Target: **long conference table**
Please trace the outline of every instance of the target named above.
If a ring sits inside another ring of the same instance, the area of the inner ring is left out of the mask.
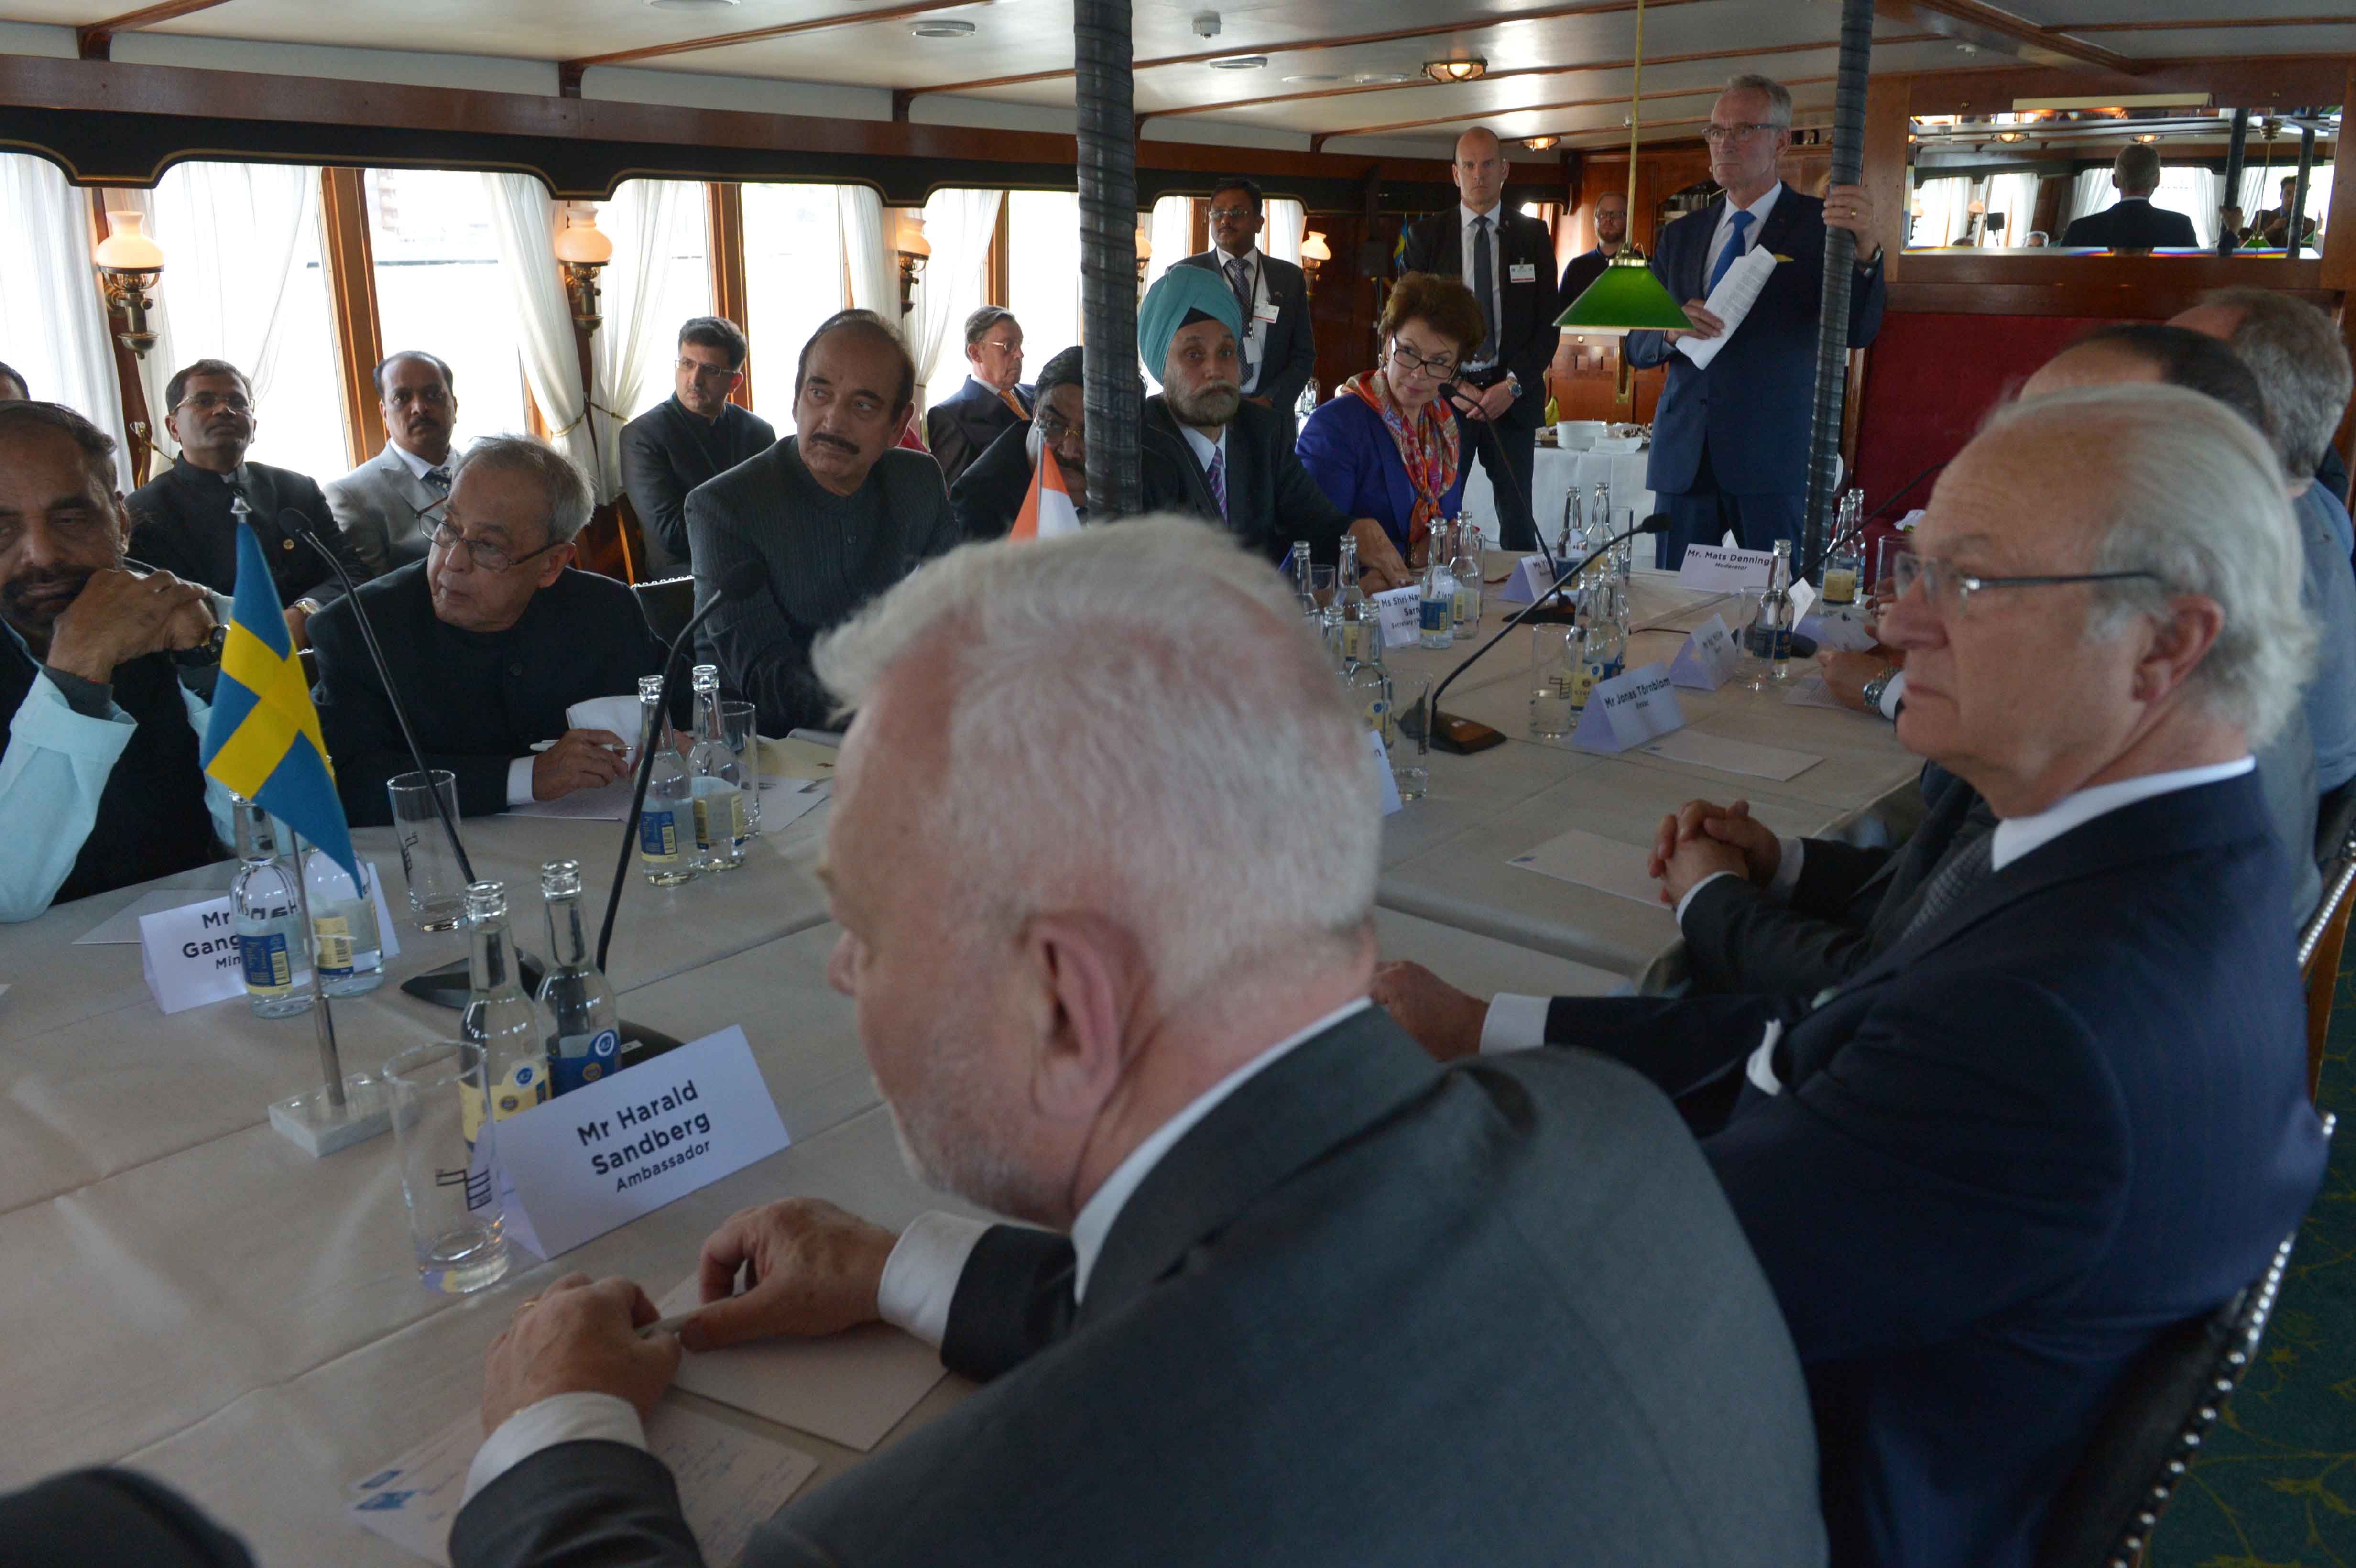
[[[469,1298],[437,1296],[417,1283],[390,1136],[315,1161],[270,1128],[265,1105],[318,1081],[312,1019],[258,1019],[241,998],[162,1016],[145,986],[135,944],[76,945],[77,939],[148,892],[220,893],[234,868],[227,864],[66,903],[0,937],[0,1319],[13,1326],[0,1360],[0,1490],[77,1466],[123,1462],[177,1486],[246,1539],[262,1563],[407,1563],[416,1560],[348,1520],[347,1485],[477,1407],[483,1352],[517,1306],[564,1272],[631,1275],[658,1296],[692,1270],[702,1238],[735,1209],[783,1196],[817,1195],[895,1228],[926,1207],[960,1208],[910,1177],[855,1038],[851,1003],[828,987],[825,962],[838,934],[812,875],[829,807],[756,839],[746,869],[660,891],[631,873],[610,960],[624,1015],[686,1040],[741,1024],[792,1141],[785,1150],[543,1264],[523,1253],[505,1281]],[[1387,819],[1376,928],[1385,956],[1415,958],[1475,993],[1597,994],[1675,982],[1679,942],[1667,912],[1506,863],[1569,827],[1639,846],[1683,799],[1742,795],[1779,832],[1837,833],[1908,818],[1917,768],[1880,720],[1737,690],[1679,693],[1691,729],[1806,751],[1824,761],[1765,793],[1739,776],[1641,754],[1601,756],[1527,737],[1527,648],[1504,645],[1451,689],[1443,709],[1493,722],[1513,739],[1482,754],[1430,758],[1430,794]],[[518,940],[535,953],[546,946],[536,875],[544,860],[578,859],[594,908],[611,886],[616,824],[508,816],[463,825],[478,876],[507,880]],[[347,1070],[370,1070],[402,1048],[455,1034],[456,1015],[405,996],[398,980],[464,954],[459,933],[422,934],[404,921],[385,987],[334,1006]],[[1731,607],[1639,571],[1633,664],[1672,657],[1686,628]],[[863,1456],[674,1390],[667,1397],[776,1437],[821,1461],[814,1487]],[[1442,677],[1478,644],[1393,652],[1388,661],[1404,682]],[[384,871],[396,912],[405,907],[391,830],[365,829],[355,841]],[[916,1406],[877,1451],[970,1392],[950,1377]]]

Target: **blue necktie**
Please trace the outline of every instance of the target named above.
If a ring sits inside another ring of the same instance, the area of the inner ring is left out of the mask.
[[[1704,291],[1705,297],[1714,289],[1734,262],[1745,253],[1745,233],[1753,220],[1753,215],[1746,210],[1737,210],[1731,217],[1731,231],[1729,240],[1712,269]]]

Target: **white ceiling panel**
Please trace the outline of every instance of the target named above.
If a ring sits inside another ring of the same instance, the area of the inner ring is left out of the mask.
[[[2134,59],[2208,59],[2237,55],[2356,54],[2356,23],[2256,27],[2236,27],[2094,32],[2072,36]]]

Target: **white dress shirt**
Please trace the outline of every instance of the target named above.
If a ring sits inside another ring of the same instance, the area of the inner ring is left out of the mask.
[[[1730,202],[1724,203],[1711,239],[1703,274],[1706,293],[1708,281],[1714,272],[1719,256],[1726,247],[1733,232],[1733,215],[1737,210],[1748,211],[1753,218],[1743,236],[1744,253],[1758,243],[1770,214],[1784,187],[1779,179],[1755,200],[1739,209]]]
[[[1486,214],[1479,214],[1460,200],[1459,214],[1461,230],[1460,266],[1462,283],[1479,298],[1475,283],[1474,219],[1485,217],[1488,222],[1486,243],[1490,251],[1491,275],[1499,325],[1502,330],[1504,294],[1505,278],[1502,251],[1502,226],[1505,214],[1501,201]],[[1497,345],[1484,342],[1477,357],[1464,362],[1461,369],[1485,369],[1495,363]]]
[[[386,446],[421,483],[424,482],[426,475],[438,467],[447,472],[455,460],[455,453],[438,464],[433,463],[389,439]]]
[[[1207,476],[1215,457],[1224,453],[1228,427],[1222,426],[1215,441],[1193,426],[1173,419],[1194,457],[1201,471]],[[1232,484],[1231,469],[1223,468],[1222,478]]]
[[[1074,1221],[1070,1235],[1076,1254],[1074,1296],[1082,1300],[1095,1260],[1122,1208],[1171,1147],[1242,1085],[1304,1043],[1371,1006],[1362,996],[1262,1051],[1203,1093],[1137,1146],[1090,1197]],[[878,1284],[878,1310],[882,1318],[937,1349],[945,1338],[948,1314],[962,1270],[989,1222],[931,1211],[916,1218],[897,1241]],[[606,1394],[575,1392],[551,1396],[513,1414],[487,1439],[470,1466],[463,1504],[507,1470],[547,1446],[593,1438],[646,1447],[642,1424],[629,1403]]]
[[[2254,758],[2246,755],[2235,761],[2136,776],[2075,791],[2039,814],[1999,821],[1991,838],[1991,872],[1999,871],[2070,831],[2111,812],[2143,800],[2240,776],[2255,769]],[[1499,994],[1493,1000],[1483,1026],[1480,1048],[1483,1054],[1536,1048],[1545,1043],[1545,1019],[1550,998]],[[1775,880],[1784,886],[1778,901],[1786,901],[1798,874],[1800,840],[1783,839],[1783,859]],[[1771,1033],[1765,1048],[1771,1050],[1777,1030]]]
[[[1244,331],[1237,348],[1247,367],[1240,385],[1245,395],[1256,395],[1263,367],[1267,323],[1258,318],[1258,310],[1269,304],[1264,259],[1254,244],[1238,253],[1230,253],[1215,245],[1213,251],[1223,282],[1228,282],[1227,268],[1233,261],[1244,261],[1253,304],[1244,312]]]

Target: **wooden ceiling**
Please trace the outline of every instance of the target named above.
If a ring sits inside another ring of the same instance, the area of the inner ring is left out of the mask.
[[[1068,113],[1073,100],[1071,0],[173,0],[112,15],[91,0],[0,0],[0,21],[71,28],[81,55],[102,57],[135,35],[145,48],[200,39],[231,60],[236,44],[431,53],[557,65],[560,91],[597,98],[601,69],[676,73],[679,101],[693,104],[701,76],[889,90],[897,116],[989,123],[992,115]],[[1418,0],[1410,6],[1331,0],[1134,0],[1135,104],[1151,134],[1185,137],[1189,123],[1307,135],[1312,145],[1344,153],[1358,135],[1443,144],[1467,124],[1487,123],[1511,138],[1555,135],[1570,147],[1611,144],[1624,137],[1635,55],[1636,0]],[[1962,70],[2020,64],[2064,67],[2113,80],[2198,61],[2241,58],[2356,56],[2356,0],[1881,0],[1874,33],[1876,73]],[[1644,119],[1663,136],[1689,136],[1730,72],[1762,69],[1792,86],[1803,123],[1830,107],[1838,0],[1647,0],[1644,19]],[[1481,59],[1479,80],[1440,86],[1424,76],[1430,61]],[[939,23],[962,36],[919,36]]]

